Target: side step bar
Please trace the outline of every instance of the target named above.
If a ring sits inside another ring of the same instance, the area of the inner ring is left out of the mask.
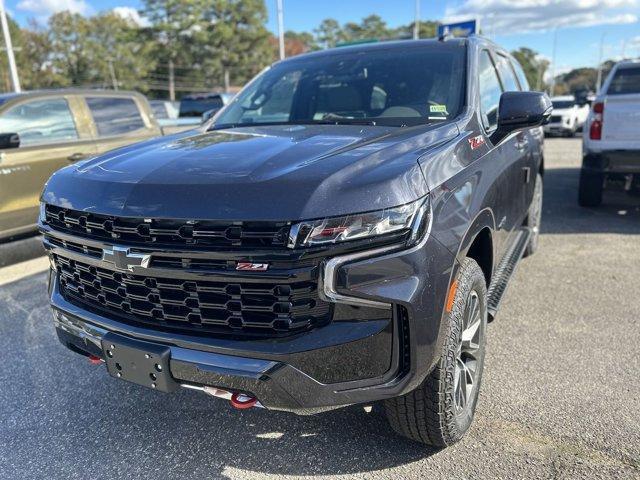
[[[530,228],[522,227],[515,233],[517,235],[509,249],[505,254],[497,268],[494,274],[487,293],[488,299],[487,308],[490,321],[494,319],[501,301],[507,288],[509,281],[515,270],[526,248],[532,233]]]

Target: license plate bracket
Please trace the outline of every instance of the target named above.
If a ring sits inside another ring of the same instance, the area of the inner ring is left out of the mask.
[[[171,352],[170,347],[127,337],[109,331],[102,339],[101,344],[108,372],[111,376],[163,392],[172,392],[178,389],[180,385],[172,378],[170,370],[170,362]]]

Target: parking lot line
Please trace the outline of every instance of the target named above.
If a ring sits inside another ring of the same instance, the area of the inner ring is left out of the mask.
[[[6,285],[14,282],[31,275],[45,271],[49,266],[49,262],[48,257],[44,256],[22,262],[9,266],[0,269],[0,286]]]

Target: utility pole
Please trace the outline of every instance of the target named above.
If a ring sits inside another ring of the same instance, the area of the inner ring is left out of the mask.
[[[556,27],[554,31],[553,47],[552,60],[552,75],[550,91],[550,96],[554,97],[556,82],[556,59],[557,41],[557,37],[558,27]]]
[[[603,32],[601,36],[600,47],[598,66],[597,78],[596,87],[596,94],[598,93],[601,87],[602,79],[602,67],[604,47],[604,40],[607,32]]]
[[[174,63],[172,59],[170,59],[168,64],[169,76],[168,80],[169,82],[169,96],[171,102],[175,101],[175,88],[174,67]]]
[[[14,92],[18,93],[21,92],[21,88],[18,75],[10,33],[4,5],[4,0],[0,0],[0,24],[3,31],[4,41],[7,52],[8,64],[10,72],[11,81]]]
[[[111,78],[111,80],[113,89],[116,91],[118,90],[118,84],[113,63],[113,59],[109,57],[108,62],[109,73]]]
[[[420,29],[420,0],[415,0],[415,16],[414,20],[413,37],[414,40],[418,40],[420,36],[419,27]]]
[[[284,32],[283,9],[283,0],[277,0],[277,11],[278,25],[279,47],[279,57],[282,61],[285,57],[285,49]]]

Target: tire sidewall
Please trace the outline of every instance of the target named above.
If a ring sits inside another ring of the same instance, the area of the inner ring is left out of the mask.
[[[486,351],[487,306],[485,277],[477,263],[471,259],[465,259],[458,276],[458,287],[451,312],[446,316],[449,324],[449,334],[445,350],[443,370],[446,374],[444,385],[444,407],[447,414],[448,423],[443,430],[448,444],[459,440],[469,428],[472,422],[478,400]],[[481,311],[481,326],[480,345],[478,357],[478,374],[470,402],[462,414],[456,414],[454,385],[455,377],[455,364],[458,345],[461,341],[464,315],[468,297],[474,289],[478,295]]]

